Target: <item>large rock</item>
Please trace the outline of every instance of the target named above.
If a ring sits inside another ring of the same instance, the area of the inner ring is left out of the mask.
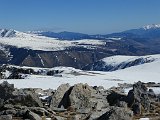
[[[91,106],[90,102],[92,90],[93,90],[91,87],[86,84],[83,84],[82,83],[74,85],[73,89],[72,90],[70,96],[69,94],[70,101],[70,105],[76,109],[81,109],[90,108]]]
[[[114,107],[112,108],[104,114],[97,119],[98,120],[132,120],[133,118],[133,112],[129,109],[118,107]]]
[[[129,91],[127,98],[127,102],[129,107],[131,107],[135,115],[136,114],[141,114],[142,112],[148,112],[150,109],[150,103],[151,103],[150,99],[148,95],[147,87],[141,82],[140,81],[138,82],[137,83],[133,85],[133,89]],[[143,107],[143,111],[142,110]]]
[[[63,84],[60,86],[58,88],[54,95],[53,94],[51,105],[50,107],[54,109],[54,107],[56,107],[63,108],[61,107],[68,108],[70,106],[71,106],[76,109],[84,109],[89,107],[89,109],[91,105],[90,104],[90,100],[91,96],[92,88],[86,84],[85,85],[80,83],[81,84],[77,84],[71,87],[70,88],[69,84]]]
[[[90,99],[91,109],[95,111],[101,111],[103,109],[107,108],[109,105],[108,100],[107,102],[106,96],[103,96],[104,94],[92,92],[92,95]]]
[[[101,117],[101,116],[107,112],[111,111],[110,110],[110,108],[105,108],[107,109],[103,109],[100,111],[93,111],[90,116],[88,120],[96,120]]]
[[[2,99],[6,100],[12,97],[13,96],[12,93],[15,89],[14,90],[14,85],[12,84],[10,84],[6,81],[4,81],[4,82],[0,84],[0,99]]]
[[[52,98],[51,106],[52,110],[55,110],[55,107],[61,108],[65,108],[66,109],[70,107],[71,107],[75,110],[79,111],[83,111],[85,109],[90,112],[90,110],[94,109],[95,110],[100,110],[109,106],[109,105],[106,98],[106,94],[103,90],[103,92],[98,91],[101,89],[97,90],[93,89],[93,88],[86,84],[78,83],[80,84],[75,84],[75,85],[70,87],[68,84],[64,84],[59,87],[55,93]]]
[[[17,88],[13,93],[13,99],[9,100],[12,104],[17,105],[19,104],[23,106],[34,107],[43,107],[43,105],[38,95],[38,94],[35,93],[34,89],[22,89],[24,90],[20,89],[18,90]]]
[[[133,112],[131,110],[124,108],[114,108],[114,110],[112,112],[111,117],[110,115],[109,120],[132,120],[133,118]]]
[[[9,83],[5,81],[1,84],[0,85],[0,108],[5,109],[7,105],[13,106],[11,105],[18,105],[32,107],[43,107],[43,105],[40,99],[39,98],[38,94],[35,93],[34,89],[18,89],[14,88],[14,85],[13,84],[9,84]],[[10,108],[6,108],[8,109],[10,109]]]
[[[107,97],[107,99],[110,105],[113,106],[124,107],[126,106],[125,102],[127,103],[128,107],[132,109],[135,115],[136,114],[148,113],[150,110],[151,103],[157,100],[156,96],[152,90],[148,91],[147,88],[144,83],[143,83],[139,81],[140,82],[138,82],[133,85],[133,89],[129,91],[127,96],[121,93],[113,92],[110,93]]]
[[[70,89],[70,85],[68,84],[64,84],[60,85],[52,97],[51,103],[50,106],[51,109],[55,107],[59,107],[59,109],[62,105],[66,106],[68,106],[64,104],[69,104],[67,103],[63,104],[65,103],[62,104],[63,101],[61,101],[65,98],[63,97],[68,97],[66,95],[68,90]],[[67,100],[66,102],[68,102]]]

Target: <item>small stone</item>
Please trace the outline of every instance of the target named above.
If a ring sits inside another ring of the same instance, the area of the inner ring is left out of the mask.
[[[0,120],[12,120],[12,115],[1,115],[0,118]]]

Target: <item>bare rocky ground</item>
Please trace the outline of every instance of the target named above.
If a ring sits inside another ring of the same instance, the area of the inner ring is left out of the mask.
[[[149,118],[152,120],[160,120],[160,95],[153,93],[155,92],[151,89],[148,90],[147,87],[160,87],[160,84],[152,83],[146,83],[138,82],[133,85],[127,84],[119,84],[119,87],[114,87],[106,90],[101,86],[90,86],[86,84],[81,84],[81,83],[71,86],[68,84],[63,84],[56,89],[58,90],[44,90],[36,88],[36,89],[31,88],[29,89],[18,89],[14,88],[14,85],[7,82],[3,82],[0,86],[0,120],[138,120],[145,117]],[[124,94],[124,88],[129,88],[127,87],[132,87],[128,94]]]

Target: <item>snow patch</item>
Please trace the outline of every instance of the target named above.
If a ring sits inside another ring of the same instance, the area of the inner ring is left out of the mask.
[[[110,38],[106,38],[110,40],[115,40],[116,41],[117,40],[118,41],[122,39],[122,38],[117,37],[114,37]]]
[[[40,60],[43,67],[44,67],[44,62],[40,55],[38,53],[38,56]]]
[[[134,61],[138,59],[143,59],[144,64],[146,60],[147,61],[151,61],[152,62],[153,61],[160,60],[160,54],[156,54],[158,55],[154,55],[140,56],[126,56],[120,55],[108,57],[102,59],[103,62],[105,62],[105,66],[106,65],[116,66],[123,63],[128,63]]]

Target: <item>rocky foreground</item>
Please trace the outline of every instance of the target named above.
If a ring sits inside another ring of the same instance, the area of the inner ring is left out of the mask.
[[[146,83],[138,82],[133,85],[124,84],[120,84],[119,87],[114,87],[110,89],[106,90],[102,87],[96,86],[92,87],[86,84],[78,84],[71,86],[68,84],[63,84],[59,86],[57,90],[51,90],[33,89],[29,88],[25,89],[18,89],[14,88],[14,85],[7,82],[3,82],[0,86],[0,120],[24,120],[22,119],[31,120],[138,120],[145,117],[149,118],[152,120],[160,120],[160,95],[154,93],[153,89],[149,89],[146,87],[160,87],[160,84],[152,83]],[[127,87],[132,87],[126,95],[124,92],[124,88],[129,88]]]

